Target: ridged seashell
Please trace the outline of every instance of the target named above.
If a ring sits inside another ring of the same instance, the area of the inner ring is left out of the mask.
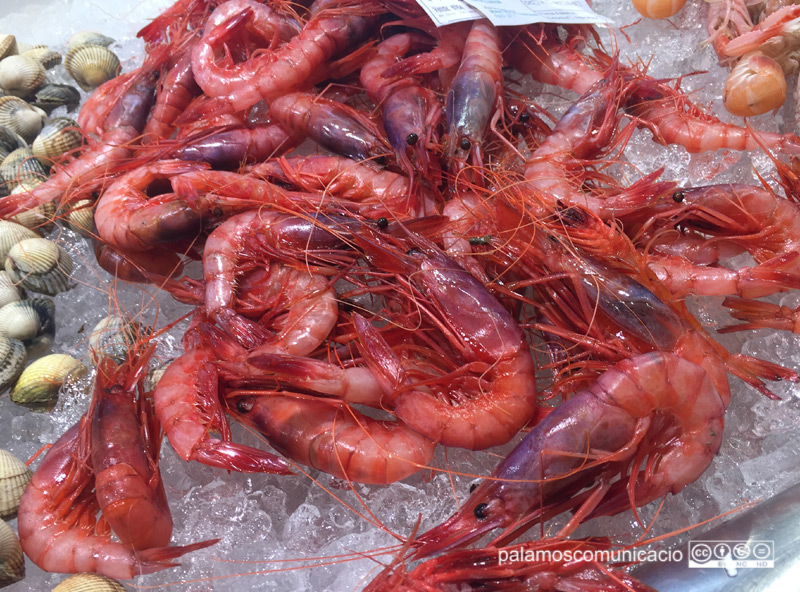
[[[61,156],[80,147],[84,138],[76,121],[66,117],[56,117],[48,121],[39,134],[34,140],[31,146],[33,153],[48,166]]]
[[[32,298],[9,303],[0,309],[0,335],[19,340],[25,344],[31,356],[48,350],[52,344],[55,333],[55,305],[53,301],[45,298]]]
[[[21,183],[32,183],[35,185],[49,177],[49,167],[46,167],[34,154],[32,148],[18,148],[9,154],[0,164],[0,173],[6,181],[7,186],[13,187]]]
[[[0,125],[8,127],[12,131],[18,134],[27,142],[31,142],[41,130],[44,125],[47,115],[42,109],[32,106],[22,99],[14,96],[4,96],[0,98]]]
[[[68,40],[68,49],[71,50],[84,45],[97,45],[106,47],[115,42],[115,40],[100,33],[95,31],[81,31],[75,34]]]
[[[5,271],[1,269],[0,274],[0,308],[10,303],[18,301],[24,298],[24,291],[20,290]]]
[[[93,206],[94,202],[91,200],[80,200],[70,205],[70,209],[62,214],[71,228],[80,235],[89,238],[96,235],[94,228]]]
[[[52,592],[127,592],[122,584],[117,581],[101,575],[86,573],[71,576],[52,589]]]
[[[39,88],[33,95],[30,100],[31,104],[49,113],[56,108],[62,106],[66,106],[68,111],[73,111],[79,104],[81,99],[80,92],[72,86],[67,84],[63,84],[49,83]]]
[[[113,358],[119,365],[127,359],[130,347],[135,344],[142,331],[141,324],[122,317],[118,315],[110,315],[99,321],[90,334],[88,348],[93,364],[97,365],[102,357],[107,356]]]
[[[5,126],[0,126],[0,160],[4,159],[10,153],[19,148],[27,147],[27,142],[17,133]]]
[[[34,238],[41,238],[37,233],[17,223],[8,221],[0,220],[0,259],[4,262],[12,247],[23,240]]]
[[[4,521],[0,521],[0,587],[4,587],[19,581],[23,579],[25,574],[24,556],[20,542],[15,532]]]
[[[47,202],[13,216],[9,220],[27,228],[38,231],[49,232],[55,227],[56,207],[52,202]],[[41,180],[30,180],[19,184],[13,189],[12,194],[29,191],[34,187],[42,182]]]
[[[62,57],[60,53],[44,45],[35,45],[30,49],[21,53],[22,56],[30,58],[40,63],[45,70],[48,70],[56,66],[61,63]]]
[[[46,74],[45,69],[41,63],[33,58],[20,55],[13,55],[0,60],[0,86],[7,94],[25,97],[30,95],[45,82]]]
[[[72,378],[76,378],[86,372],[86,367],[78,360],[66,354],[50,354],[33,362],[23,371],[12,390],[10,396],[12,401],[19,404],[50,407],[55,404],[59,390],[66,381]]]
[[[4,58],[18,53],[18,47],[16,39],[14,35],[0,34],[0,61]]]
[[[11,248],[5,262],[5,268],[13,280],[17,281],[24,289],[52,296],[71,288],[70,275],[73,269],[73,263],[68,253],[60,246],[55,243],[43,238],[33,238],[19,242]]]
[[[69,51],[64,59],[64,66],[67,71],[84,91],[90,91],[116,76],[121,66],[118,57],[105,46],[97,45],[82,45]]]
[[[18,511],[20,499],[25,488],[32,476],[32,472],[25,463],[6,450],[0,448],[0,517],[7,518],[15,515]],[[0,551],[3,545],[0,544]]]
[[[22,372],[27,361],[27,352],[23,343],[20,341],[0,336],[0,391],[4,391],[15,382]]]

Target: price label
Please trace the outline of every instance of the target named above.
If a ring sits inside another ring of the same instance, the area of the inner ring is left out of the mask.
[[[416,0],[438,27],[458,22],[486,18],[497,26],[506,26],[521,25],[541,22],[569,24],[578,23],[609,24],[611,20],[596,13],[582,0],[560,0],[556,2],[549,0]]]

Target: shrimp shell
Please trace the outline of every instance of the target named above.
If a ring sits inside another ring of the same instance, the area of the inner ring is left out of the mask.
[[[4,587],[19,581],[23,579],[25,574],[24,557],[21,545],[17,536],[8,524],[0,520],[0,587]]]
[[[73,263],[67,252],[60,246],[48,240],[40,238],[22,240],[12,247],[8,254],[5,264],[6,270],[13,279],[26,289],[52,296],[69,289],[73,286],[69,276],[73,270]]]
[[[14,516],[18,511],[20,499],[24,490],[32,476],[32,472],[25,463],[6,450],[0,448],[0,517],[7,518]],[[3,544],[0,535],[0,554],[2,554]],[[2,584],[2,578],[0,574],[0,584]]]

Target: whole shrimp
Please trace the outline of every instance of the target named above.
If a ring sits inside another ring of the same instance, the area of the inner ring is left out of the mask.
[[[35,472],[20,501],[18,528],[23,550],[44,571],[67,573],[91,572],[126,579],[174,566],[172,560],[184,554],[216,543],[218,539],[177,547],[168,547],[172,524],[156,462],[158,445],[153,439],[151,419],[145,416],[148,426],[138,424],[142,417],[130,413],[133,409],[132,394],[148,356],[144,355],[120,367],[107,358],[102,361],[90,411],[55,443]],[[101,527],[96,518],[97,510],[103,510],[103,522],[113,529],[121,542],[113,541],[106,527]]]
[[[217,48],[246,24],[253,11],[249,9],[206,31],[202,39],[194,49],[192,63],[195,79],[206,95],[217,98],[203,107],[206,115],[244,110],[262,100],[269,102],[285,93],[308,85],[323,65],[333,58],[341,55],[364,39],[382,10],[376,3],[361,3],[356,9],[336,0],[317,1],[311,11],[315,13],[298,34],[282,47],[253,56],[236,69],[236,75],[229,74],[224,66],[217,66],[215,58]]]

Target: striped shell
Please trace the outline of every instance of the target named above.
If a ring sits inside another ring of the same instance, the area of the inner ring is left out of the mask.
[[[0,391],[4,391],[15,382],[22,372],[27,361],[27,353],[23,343],[20,341],[0,336]]]
[[[97,45],[106,47],[115,42],[115,40],[100,33],[95,31],[81,31],[71,36],[68,42],[68,49],[71,50],[84,45]]]
[[[97,365],[102,357],[111,357],[116,363],[121,364],[127,359],[130,347],[135,343],[142,330],[140,323],[129,320],[117,315],[109,315],[96,324],[90,335],[88,347],[93,364]]]
[[[31,291],[53,296],[61,292],[71,289],[73,285],[70,280],[70,276],[73,270],[73,263],[68,253],[59,245],[43,238],[33,238],[19,242],[11,248],[5,262],[5,268],[9,275],[24,288]]]
[[[52,300],[44,298],[32,298],[9,303],[0,309],[0,335],[22,341],[28,348],[29,353],[33,354],[31,348],[42,350],[48,349],[52,343],[55,332],[55,305]]]
[[[61,156],[80,147],[83,141],[83,137],[76,121],[66,117],[57,117],[49,120],[32,143],[31,148],[34,154],[48,166]]]
[[[24,556],[20,542],[15,532],[4,521],[0,521],[0,587],[4,587],[19,581],[23,579],[25,574]]]
[[[13,55],[0,60],[0,87],[8,94],[25,97],[30,95],[45,82],[46,74],[45,69],[40,62],[33,58],[21,55]]]
[[[52,592],[127,592],[121,583],[101,575],[86,573],[71,576],[52,589]]]
[[[67,222],[69,227],[82,236],[89,238],[96,235],[94,229],[93,204],[93,200],[80,200],[70,205],[70,210],[61,213],[63,217]]]
[[[3,269],[0,273],[0,308],[12,302],[16,302],[24,297],[24,292],[17,287],[6,272]]]
[[[17,133],[5,126],[0,126],[0,161],[16,149],[27,147],[26,141]]]
[[[65,57],[64,66],[67,71],[84,91],[90,91],[116,76],[120,67],[120,63],[118,57],[106,47],[99,45],[83,45],[70,50]]]
[[[49,177],[49,167],[45,167],[40,160],[36,158],[31,148],[20,148],[10,153],[0,164],[0,173],[6,181],[8,186],[13,187],[21,183],[32,183],[37,184]]]
[[[11,400],[17,404],[51,407],[55,404],[60,388],[66,381],[86,373],[86,367],[78,360],[66,354],[51,354],[38,359],[30,364],[21,374],[10,394]]]
[[[25,488],[32,476],[32,472],[25,463],[6,450],[0,449],[0,517],[7,518],[15,515],[18,511],[20,499]]]
[[[61,63],[62,57],[60,53],[44,45],[35,45],[29,50],[22,52],[22,56],[31,58],[40,63],[45,70],[53,68]]]
[[[12,131],[18,134],[27,142],[32,141],[39,133],[44,125],[47,115],[42,109],[32,106],[22,99],[14,96],[4,96],[0,98],[0,125],[7,127]]]
[[[37,231],[49,232],[55,227],[56,208],[55,204],[51,202],[47,202],[13,216],[9,220],[27,228]],[[42,180],[37,179],[35,180],[27,180],[20,183],[11,191],[11,194],[20,193],[29,191],[42,182]]]
[[[61,106],[66,106],[68,111],[73,111],[79,104],[81,99],[79,91],[71,85],[63,84],[49,83],[39,88],[30,100],[31,104],[47,112],[48,113],[54,109]]]
[[[23,240],[34,238],[41,238],[37,233],[19,224],[8,221],[0,220],[0,259],[4,262],[8,254],[12,247]]]
[[[16,39],[14,35],[0,34],[0,60],[12,55],[16,55],[18,52],[18,47]]]

